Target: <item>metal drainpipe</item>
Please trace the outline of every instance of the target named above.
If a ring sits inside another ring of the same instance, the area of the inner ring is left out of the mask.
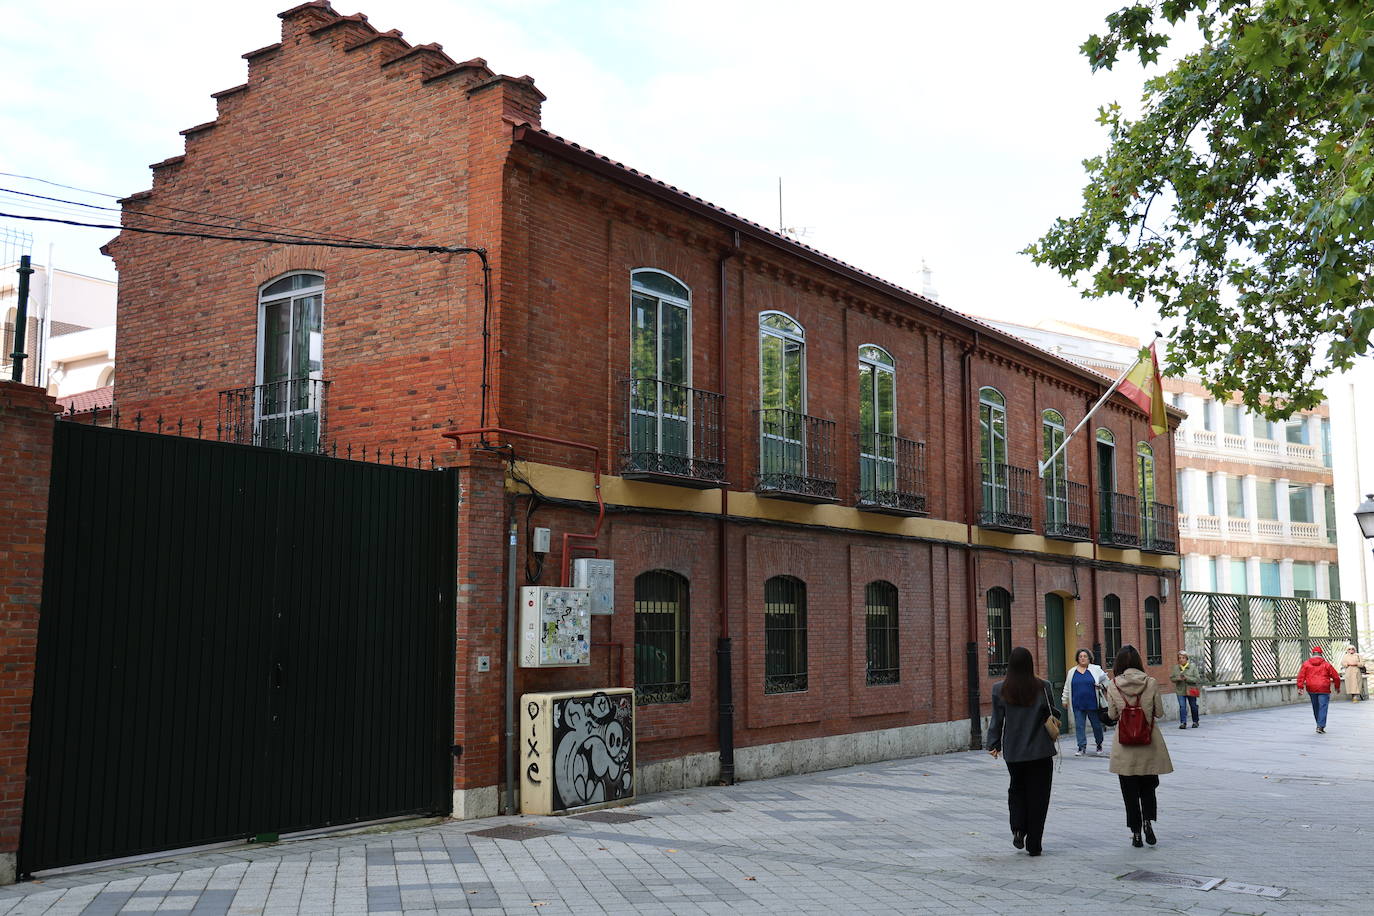
[[[507,564],[507,613],[505,639],[505,737],[506,744],[505,765],[506,777],[505,814],[509,816],[515,814],[516,746],[516,704],[515,700],[518,615],[518,603],[516,583],[517,543],[518,524],[512,511],[509,532]]]
[[[966,581],[968,639],[966,649],[968,709],[970,717],[970,748],[976,750],[982,747],[981,708],[977,622],[978,616],[977,605],[978,589],[977,562],[973,541],[974,515],[974,491],[973,470],[965,460],[965,477],[966,551],[967,558]],[[964,417],[966,459],[970,459],[975,455],[973,426],[968,408],[972,401],[971,359],[979,344],[980,334],[975,330],[973,343],[966,349],[961,358],[961,386],[965,408],[962,412]]]
[[[1090,585],[1091,617],[1093,628],[1093,653],[1097,663],[1106,670],[1109,661],[1102,656],[1103,646],[1099,637],[1103,632],[1100,605],[1098,599],[1097,567],[1098,517],[1096,494],[1096,431],[1089,427],[1086,436],[1088,483],[1089,530],[1092,547],[1092,563],[1089,568]],[[1085,404],[1085,408],[1090,410],[1094,399],[1089,399]]]
[[[732,665],[732,642],[730,637],[728,608],[729,598],[728,555],[727,536],[728,532],[729,488],[727,483],[720,488],[720,511],[718,521],[718,568],[719,634],[717,646],[717,673],[718,735],[720,766],[720,783],[731,786],[735,780],[734,749],[734,719]],[[722,416],[719,433],[722,461],[728,461],[728,415],[725,410],[728,400],[727,345],[727,261],[736,255],[740,248],[740,235],[736,230],[733,234],[733,246],[719,257],[718,392],[721,396]]]

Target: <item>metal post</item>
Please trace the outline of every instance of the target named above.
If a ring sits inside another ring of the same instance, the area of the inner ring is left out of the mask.
[[[26,357],[25,348],[25,339],[27,320],[27,309],[29,293],[29,278],[33,272],[30,255],[24,255],[20,257],[18,272],[18,295],[14,342],[14,350],[10,355],[12,359],[11,381],[23,383],[23,363]]]
[[[969,641],[966,648],[968,709],[971,721],[970,726],[970,750],[981,750],[983,742],[981,718],[981,701],[979,681],[979,642]]]
[[[717,669],[718,731],[720,750],[720,784],[725,785],[733,785],[735,781],[734,746],[734,709],[732,691],[732,644],[730,636],[722,636],[717,641]]]
[[[516,740],[516,680],[515,675],[518,602],[516,583],[517,537],[517,524],[513,512],[509,530],[507,566],[507,614],[505,638],[505,728],[506,750],[505,770],[506,786],[504,811],[507,816],[516,814],[515,806],[516,755],[518,751]]]

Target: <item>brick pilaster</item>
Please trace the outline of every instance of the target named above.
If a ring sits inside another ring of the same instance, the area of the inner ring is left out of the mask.
[[[56,401],[40,389],[8,381],[0,382],[0,636],[0,883],[14,883],[23,807],[38,628],[41,600],[49,486]]]

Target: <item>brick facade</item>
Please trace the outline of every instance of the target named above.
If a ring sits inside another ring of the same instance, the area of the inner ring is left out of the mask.
[[[0,381],[0,515],[5,521],[0,527],[0,884],[13,883],[22,815],[43,571],[54,420],[56,401],[41,390],[8,381]]]
[[[410,245],[467,245],[485,249],[492,267],[487,423],[599,447],[609,513],[596,549],[617,561],[616,614],[594,619],[590,668],[518,671],[520,692],[633,683],[635,663],[634,581],[644,570],[673,570],[690,582],[690,699],[640,708],[638,757],[646,763],[716,750],[715,646],[726,627],[734,642],[735,741],[740,746],[969,719],[966,652],[986,639],[985,591],[999,585],[1013,594],[1013,637],[1045,664],[1044,594],[1065,595],[1084,631],[1077,644],[1101,643],[1100,597],[1120,595],[1127,641],[1142,641],[1143,600],[1177,577],[1175,558],[1043,538],[1045,508],[1036,482],[1030,529],[1017,535],[973,526],[978,388],[995,385],[1007,399],[1009,463],[1032,470],[1041,456],[1041,413],[1058,409],[1070,429],[1107,387],[1108,380],[539,130],[541,96],[528,78],[497,77],[479,60],[455,64],[435,46],[416,46],[318,2],[283,13],[283,41],[250,54],[247,84],[219,93],[217,120],[186,132],[186,152],[154,167],[153,188],[125,201],[124,225],[135,228],[170,207],[242,216],[253,235],[265,224]],[[481,423],[484,305],[478,260],[470,255],[346,250],[156,237],[123,232],[107,246],[119,270],[120,409],[216,422],[216,392],[256,383],[259,289],[288,271],[311,270],[325,275],[323,365],[330,387],[327,434],[334,445],[445,453],[440,433]],[[729,520],[720,521],[721,492],[626,480],[618,473],[629,427],[621,380],[630,373],[630,275],[644,266],[671,273],[691,290],[690,385],[723,394]],[[489,452],[461,452],[464,488],[460,518],[458,656],[455,789],[475,791],[500,782],[505,531],[513,512],[525,563],[527,492]],[[759,315],[782,311],[805,327],[807,414],[834,421],[838,500],[828,506],[759,498],[751,489],[759,461]],[[886,348],[897,367],[897,431],[926,445],[926,518],[897,518],[853,509],[859,474],[857,352],[864,343]],[[593,497],[585,454],[513,439],[520,470],[544,495],[532,522],[556,533],[539,583],[557,584],[559,533],[591,531]],[[799,694],[764,694],[763,582],[777,574],[807,583],[810,686]],[[901,675],[897,684],[867,686],[863,594],[875,578],[898,586]],[[1115,433],[1118,489],[1133,494],[1135,443],[1150,440],[1146,415],[1118,397],[1094,421]],[[1069,478],[1092,487],[1097,461],[1091,434],[1070,444]],[[1154,439],[1158,502],[1174,504],[1172,438]],[[1163,642],[1166,660],[1183,639],[1176,602],[1164,599]],[[989,673],[980,662],[980,709],[988,712]],[[492,671],[477,673],[476,656],[491,656]]]

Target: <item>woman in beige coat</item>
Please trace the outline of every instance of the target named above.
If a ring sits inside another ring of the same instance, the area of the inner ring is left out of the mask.
[[[1120,728],[1113,744],[1109,770],[1118,775],[1133,847],[1142,847],[1142,830],[1145,841],[1152,845],[1157,842],[1152,823],[1157,819],[1157,791],[1160,775],[1173,772],[1172,762],[1157,721],[1166,715],[1157,680],[1145,674],[1139,652],[1131,644],[1121,647],[1113,668],[1115,675],[1106,687],[1110,715],[1117,719],[1128,704],[1140,706],[1151,725],[1150,743],[1146,745],[1126,745],[1121,742]]]
[[[1358,702],[1364,690],[1364,661],[1357,651],[1354,646],[1348,646],[1345,654],[1341,661],[1342,677],[1351,702]]]

